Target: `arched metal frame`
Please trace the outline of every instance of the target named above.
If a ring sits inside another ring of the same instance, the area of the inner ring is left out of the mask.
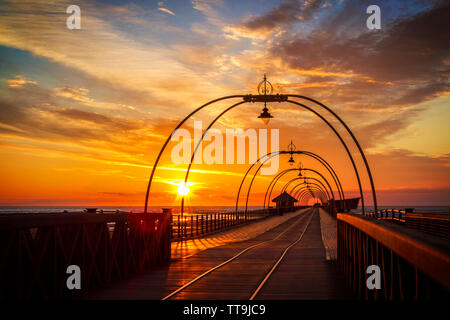
[[[309,186],[303,183],[300,183],[295,186],[294,185],[293,189],[292,189],[290,194],[293,195],[294,198],[297,198],[300,191],[303,189],[308,187]],[[321,186],[314,183],[308,183],[313,185],[321,187]],[[325,192],[322,187],[321,191]],[[298,189],[296,188],[300,186],[301,188]],[[294,190],[296,190],[295,192],[294,194]],[[328,199],[330,198],[328,197],[327,197]]]
[[[304,177],[296,177],[292,179],[283,186],[281,193],[285,192],[286,190],[292,182],[293,182],[300,179],[304,179]],[[307,177],[308,180],[312,180],[316,181],[324,187],[329,198],[330,198],[330,195],[327,189],[326,188],[320,180],[313,177]]]
[[[323,203],[325,202],[319,194],[316,194],[317,191],[312,189],[307,192],[306,191],[301,194],[298,201],[298,202],[301,206],[302,204],[307,206],[310,199],[318,199]]]
[[[308,206],[308,201],[311,199],[319,199],[323,204],[324,202],[324,201],[320,194],[316,194],[317,191],[313,190],[312,190],[308,192],[306,192],[306,191],[301,194],[297,203],[300,205]]]
[[[270,202],[270,198],[274,185],[278,180],[283,175],[288,172],[292,171],[296,171],[296,170],[300,171],[300,169],[298,168],[290,168],[292,169],[287,169],[279,173],[273,178],[266,191],[264,201],[264,209],[267,201],[269,207]],[[321,177],[326,181],[327,181],[323,176]],[[271,190],[269,195],[269,189]],[[333,193],[333,197],[334,199],[334,195]],[[331,191],[331,186],[330,189]]]
[[[306,185],[302,183],[299,184],[295,187],[301,186],[294,195],[291,194],[294,198],[298,200],[300,195],[301,193],[302,195],[302,191],[308,190],[310,188],[320,192],[320,195],[321,193],[323,199],[325,199],[329,200],[329,198],[321,186],[315,183],[310,183],[310,185]],[[322,200],[322,203],[324,203],[327,201]]]
[[[294,197],[298,200],[298,204],[301,205],[301,201],[303,196],[306,194],[313,192],[318,192],[317,198],[320,198],[322,203],[326,203],[329,199],[321,186],[313,183],[313,184],[307,186],[303,184],[301,184],[302,186],[298,191]]]
[[[272,191],[277,182],[283,175],[288,173],[289,172],[296,171],[300,170],[301,169],[296,168],[292,168],[294,169],[287,169],[283,171],[279,174],[272,180],[274,182],[273,183],[268,194],[268,198],[270,202],[270,200]],[[325,181],[332,196],[333,201],[335,199],[334,195],[334,191],[333,193],[331,186],[326,178],[319,172],[313,169],[306,168],[302,168],[301,170],[304,171],[309,171],[313,172],[317,174]],[[270,184],[268,188],[269,191]],[[264,203],[264,207],[265,209],[265,205]],[[267,195],[267,191],[266,190],[266,193]]]
[[[158,165],[163,152],[170,141],[174,133],[192,116],[207,106],[219,101],[235,98],[243,98],[244,102],[287,102],[295,104],[312,112],[324,121],[333,131],[336,134],[346,150],[348,155],[351,160],[358,182],[362,206],[362,213],[365,214],[365,208],[364,197],[358,171],[353,158],[347,146],[342,138],[330,123],[322,116],[319,113],[305,105],[293,100],[288,100],[289,97],[301,99],[309,101],[331,113],[344,127],[350,135],[357,147],[364,162],[365,166],[370,182],[375,211],[377,208],[377,203],[376,194],[371,171],[364,153],[358,141],[350,129],[342,119],[331,109],[320,102],[311,98],[300,95],[269,94],[268,96],[265,91],[264,94],[254,95],[235,95],[227,96],[212,100],[194,110],[181,121],[167,138],[160,151],[153,166],[146,192],[146,197],[145,201],[144,212],[147,213],[150,190],[155,171]],[[186,172],[185,184],[189,174],[189,169]],[[232,109],[231,107],[226,110],[226,112]],[[223,116],[224,112],[219,116]],[[184,204],[184,196],[182,202]],[[217,121],[218,118],[213,121]]]
[[[256,170],[250,183],[249,187],[247,191],[247,195],[248,195],[254,180],[259,171],[263,165],[273,157],[282,154],[297,154],[310,156],[318,161],[325,167],[332,177],[335,183],[339,193],[341,199],[344,200],[344,208],[345,206],[345,198],[343,190],[339,178],[336,173],[332,167],[328,162],[318,155],[314,153],[307,151],[300,150],[298,151],[280,151],[270,152],[262,156],[253,163],[248,169],[241,181],[238,191],[236,199],[236,205],[235,209],[236,215],[238,210],[238,204],[242,187],[245,180],[248,174],[256,163],[260,161],[265,157],[267,157]],[[247,196],[246,207],[248,206],[248,198]],[[267,202],[265,198],[264,203]]]
[[[261,163],[254,175],[249,185],[247,192],[245,210],[245,214],[247,213],[248,209],[248,202],[251,189],[257,173],[258,173],[260,169],[272,156],[271,156]],[[289,170],[300,170],[299,168],[294,168],[296,169],[286,169]],[[317,173],[322,176],[323,179],[326,180],[321,174],[316,171],[316,173]],[[289,154],[293,153],[291,152],[293,151],[289,151]],[[265,206],[265,200],[264,202],[264,208]],[[333,194],[333,198],[334,200],[334,196]],[[313,169],[308,169],[311,170]],[[302,170],[304,169],[300,169]],[[331,187],[330,188],[331,190]],[[331,191],[332,193],[332,190]]]
[[[178,124],[167,138],[165,142],[159,152],[152,169],[147,187],[146,194],[144,210],[144,213],[147,213],[149,197],[151,186],[153,180],[154,174],[159,163],[161,157],[165,149],[175,133],[188,119],[201,110],[209,105],[223,100],[235,98],[243,98],[245,95],[229,95],[231,96],[226,96],[212,100],[206,103],[194,110],[189,114],[181,121]]]
[[[329,199],[326,195],[322,188],[320,188],[320,186],[316,184],[312,184],[312,186],[308,186],[304,185],[300,188],[297,191],[294,195],[293,197],[299,200],[299,198],[303,191],[307,191],[309,187],[310,188],[315,188],[315,190],[320,191],[322,194],[324,199],[330,200]],[[324,203],[327,201],[321,201]]]
[[[369,179],[371,187],[374,204],[375,212],[377,209],[377,202],[375,188],[372,175],[369,164],[361,147],[358,141],[351,130],[343,120],[331,109],[317,100],[301,95],[297,95],[287,95],[292,97],[307,100],[316,104],[327,110],[329,112],[343,125],[352,138],[359,151],[362,158],[364,162]],[[365,210],[363,202],[362,203],[362,211],[364,215]],[[363,200],[362,196],[361,198],[362,202]]]
[[[310,190],[304,190],[304,192],[300,195],[298,199],[298,203],[301,205],[303,202],[304,200],[304,205],[308,205],[309,198],[310,199],[315,198],[319,198],[322,203],[324,203],[324,201],[312,193],[311,192]]]
[[[321,198],[322,203],[324,202],[323,199],[329,199],[329,195],[328,192],[325,193],[322,188],[318,187],[320,188],[314,189],[314,190],[319,192],[317,196]],[[309,189],[313,190],[311,187],[312,186],[319,186],[318,184],[314,183],[310,183],[305,187],[308,189]],[[301,178],[296,178],[290,181],[292,182],[296,179],[300,179]],[[319,183],[320,183],[320,181],[316,179]],[[291,196],[293,195],[290,192]],[[294,198],[296,197],[294,196],[293,196]],[[302,182],[301,184],[303,184]],[[323,187],[323,184],[322,185]],[[286,185],[285,186],[286,188]]]
[[[266,199],[267,201],[267,206],[269,206],[270,202],[271,194],[275,185],[281,177],[289,172],[295,171],[299,171],[301,169],[295,168],[290,168],[292,169],[287,169],[281,172],[276,176],[273,179],[266,190],[264,208],[266,205]],[[318,173],[327,184],[332,195],[330,198],[334,199],[334,194],[329,183],[328,183],[327,179],[322,176],[321,174],[314,170],[317,174]],[[311,170],[313,169],[308,169]]]
[[[241,102],[236,103],[226,109],[215,118],[209,125],[205,130],[197,144],[192,154],[186,173],[184,184],[185,185],[187,184],[188,176],[197,151],[203,140],[206,135],[211,127],[213,126],[216,121],[220,119],[225,113],[234,108],[244,103],[245,103],[245,101],[241,101]],[[184,210],[184,200],[185,198],[184,195],[181,199],[182,203],[181,204],[181,214],[183,214]]]
[[[297,105],[302,107],[314,113],[326,123],[332,130],[337,136],[343,145],[351,161],[356,175],[359,188],[363,211],[364,214],[364,197],[361,183],[358,171],[352,155],[344,141],[338,132],[333,126],[330,122],[317,112],[311,108],[298,102],[286,99],[286,101]],[[184,184],[186,185],[192,164],[199,146],[200,146],[202,142],[204,137],[215,122],[227,112],[244,102],[240,102],[233,105],[221,113],[215,118],[204,132],[201,138],[198,142],[193,152],[186,174]],[[184,205],[184,197],[182,197],[181,202],[181,212],[183,215]],[[247,196],[245,214],[246,214],[248,206],[248,194]],[[249,188],[250,190],[253,180]],[[245,97],[244,100],[245,103]],[[292,153],[292,151],[289,152]]]

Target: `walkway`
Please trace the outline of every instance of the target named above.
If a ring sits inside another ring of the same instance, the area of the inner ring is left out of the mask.
[[[205,236],[204,237],[190,240],[178,241],[174,241],[172,244],[172,259],[187,258],[201,251],[231,243],[248,240],[256,237],[278,226],[288,220],[300,214],[303,210],[299,210],[299,211],[287,213],[281,216],[274,216],[263,219],[259,221],[252,221],[245,225],[235,227],[231,229]]]
[[[223,245],[210,248],[194,253],[189,250],[181,250],[183,254],[188,253],[190,257],[174,260],[169,265],[161,267],[146,274],[136,276],[90,295],[88,299],[161,299],[206,271],[220,264],[251,246],[258,245],[247,251],[231,262],[215,270],[172,297],[176,299],[248,299],[286,248],[303,234],[301,240],[291,249],[257,296],[256,299],[340,299],[348,297],[333,264],[325,260],[325,250],[322,243],[318,210],[302,210],[290,216],[277,226],[251,239],[243,241],[231,241]],[[258,233],[263,229],[262,225],[254,229]]]

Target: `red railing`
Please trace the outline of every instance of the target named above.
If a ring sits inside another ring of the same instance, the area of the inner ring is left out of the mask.
[[[293,207],[289,208],[273,208],[247,211],[247,213],[240,211],[236,214],[235,212],[202,214],[185,214],[182,216],[178,214],[173,214],[172,237],[173,240],[178,240],[194,238],[224,230],[231,227],[257,220],[263,219],[269,216],[294,211],[300,209],[297,207]]]
[[[119,212],[109,213],[96,213],[8,214],[0,216],[0,298],[10,298],[17,299],[73,297],[83,295],[94,288],[104,286],[113,281],[127,278],[131,274],[138,273],[170,260],[171,215],[166,213],[143,214]],[[67,269],[71,265],[79,266],[81,273],[81,290],[69,290],[66,285]]]
[[[367,213],[366,216],[380,220],[395,222],[403,225],[409,228],[419,230],[419,231],[447,239],[450,239],[450,214],[426,213],[414,213],[412,208],[408,208],[404,209],[385,209]]]

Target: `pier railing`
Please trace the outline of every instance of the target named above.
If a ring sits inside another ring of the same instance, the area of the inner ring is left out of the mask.
[[[290,207],[288,208],[272,208],[257,210],[251,210],[246,212],[240,211],[236,214],[235,212],[200,214],[185,214],[182,216],[178,214],[174,214],[173,218],[172,235],[172,240],[180,240],[194,238],[224,230],[231,227],[257,220],[263,219],[272,215],[281,214],[297,210],[300,208],[298,207]]]
[[[418,230],[422,232],[426,233],[446,239],[450,239],[450,214],[424,213],[415,213],[412,208],[407,208],[405,209],[385,209],[367,213],[366,215],[371,218],[393,222],[403,225],[409,228]]]
[[[441,298],[448,298],[450,290],[450,246],[448,241],[424,233],[391,223],[372,219],[360,215],[339,213],[337,217],[338,247],[338,260],[345,274],[346,279],[356,296],[369,300],[397,300]],[[366,282],[368,277],[367,268],[372,265],[379,266],[381,274],[381,289],[369,289]]]
[[[170,238],[171,214],[143,214],[119,212],[109,213],[85,213],[26,214],[0,215],[0,298],[9,298],[16,299],[74,297],[85,294],[91,289],[104,286],[113,281],[127,278],[131,274],[138,273],[170,260]],[[70,290],[67,285],[68,269],[72,264],[80,268],[81,289]]]

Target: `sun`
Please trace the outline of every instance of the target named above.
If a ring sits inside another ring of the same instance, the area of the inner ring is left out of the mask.
[[[178,185],[177,192],[180,196],[184,196],[188,194],[190,190],[189,186],[184,184],[184,182],[180,182]]]

